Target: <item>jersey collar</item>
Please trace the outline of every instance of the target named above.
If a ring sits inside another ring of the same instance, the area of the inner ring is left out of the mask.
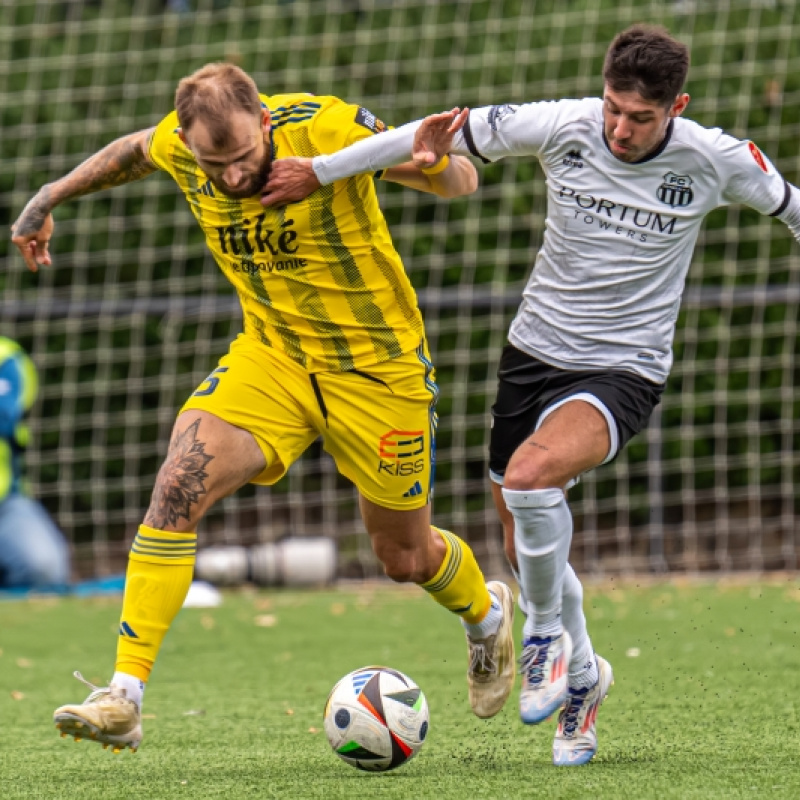
[[[634,162],[629,162],[633,165],[645,163],[650,161],[656,158],[664,152],[670,141],[674,127],[674,117],[669,122],[664,138],[658,147],[644,158]],[[613,154],[610,148],[604,128],[602,134],[603,141],[609,153]]]

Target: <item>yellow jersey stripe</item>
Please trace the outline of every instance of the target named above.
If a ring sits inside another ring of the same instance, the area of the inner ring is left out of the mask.
[[[375,302],[374,294],[367,286],[355,258],[343,241],[337,225],[333,200],[334,191],[332,186],[325,186],[311,196],[310,221],[314,234],[318,237],[320,250],[329,262],[329,269],[336,283],[343,288],[349,307],[355,318],[369,336],[377,356],[383,360],[397,357],[403,353],[394,333],[387,323],[381,310]],[[292,138],[296,151],[311,158],[319,153],[311,143],[306,128],[296,132]],[[353,205],[364,206],[356,195],[350,194],[349,199]],[[350,187],[355,186],[355,181],[349,180]],[[360,224],[362,232],[364,225]]]
[[[361,198],[355,181],[349,181],[347,189],[348,197],[351,203],[363,239],[371,245],[371,256],[392,291],[398,306],[402,312],[407,322],[412,323],[412,327],[417,318],[415,310],[409,303],[408,294],[402,288],[397,279],[397,274],[388,260],[373,243],[370,220]],[[386,322],[382,315],[379,311],[382,327],[378,329],[367,328],[376,346],[376,354],[382,349],[391,358],[397,357],[402,350],[393,329]]]
[[[410,295],[405,287],[400,284],[397,273],[393,267],[392,262],[374,245],[371,249],[371,256],[383,277],[392,290],[396,304],[411,328],[418,330],[421,336],[423,331],[418,312],[413,302],[414,295]],[[356,211],[356,217],[360,227],[362,235],[366,241],[372,242],[371,227],[369,217],[361,203],[359,208],[356,201],[352,201]],[[348,188],[348,194],[358,197],[356,184],[353,182]]]

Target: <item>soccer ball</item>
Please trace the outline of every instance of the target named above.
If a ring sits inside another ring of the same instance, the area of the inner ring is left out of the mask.
[[[422,747],[429,728],[429,712],[425,696],[413,680],[397,670],[381,666],[368,666],[354,671],[343,677],[332,689],[324,709],[324,729],[333,750],[342,760],[358,769],[368,771],[386,771],[394,769],[411,759]]]

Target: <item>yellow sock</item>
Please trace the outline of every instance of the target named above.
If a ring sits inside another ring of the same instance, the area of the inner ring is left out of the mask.
[[[136,676],[143,681],[147,681],[165,634],[183,604],[192,581],[195,558],[197,533],[168,532],[141,525],[132,546],[129,556],[117,651],[116,671]]]
[[[441,566],[432,579],[419,585],[429,593],[436,602],[461,617],[469,624],[476,624],[483,620],[491,607],[491,598],[487,589],[484,577],[470,547],[452,532],[434,528],[443,538],[446,548],[445,556]]]

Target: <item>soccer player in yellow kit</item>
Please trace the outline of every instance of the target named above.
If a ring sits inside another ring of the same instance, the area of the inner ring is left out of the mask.
[[[431,526],[430,496],[433,472],[437,389],[416,299],[378,205],[372,176],[357,176],[320,189],[305,200],[280,209],[264,208],[259,201],[274,158],[329,154],[385,128],[369,111],[332,97],[303,94],[260,96],[252,79],[233,64],[210,64],[178,83],[174,110],[155,127],[116,140],[59,180],[45,186],[30,200],[13,227],[13,240],[31,270],[51,263],[48,247],[53,228],[51,209],[63,201],[139,179],[159,169],[169,172],[183,192],[219,267],[236,288],[243,308],[244,330],[181,409],[144,519],[131,547],[118,639],[116,670],[108,687],[94,687],[84,703],[59,707],[53,718],[62,735],[91,739],[118,750],[140,746],[142,694],[166,631],[182,605],[192,578],[199,521],[213,503],[249,482],[272,485],[317,437],[359,491],[361,512],[374,549],[390,579],[419,584],[434,600],[462,618],[469,644],[469,701],[479,718],[498,713],[513,686],[512,594],[503,582],[486,582],[468,545],[452,533]],[[410,163],[388,169],[380,177],[447,197],[474,191],[478,179],[470,161],[454,156],[427,170]]]

